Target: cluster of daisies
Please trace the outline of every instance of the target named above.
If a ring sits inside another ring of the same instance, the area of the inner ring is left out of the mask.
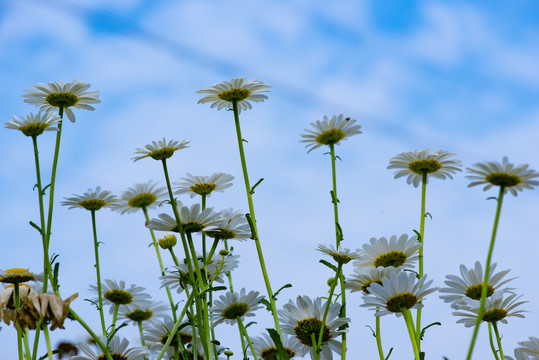
[[[135,150],[133,161],[149,158],[162,162],[168,187],[162,187],[155,181],[136,184],[117,196],[99,186],[82,194],[64,198],[60,205],[88,210],[94,214],[103,208],[109,208],[122,214],[143,212],[160,265],[160,285],[166,289],[170,304],[154,301],[144,288],[109,279],[100,280],[97,239],[95,235],[97,285],[89,286],[98,296],[92,300],[100,312],[103,336],[93,337],[98,346],[79,344],[74,360],[133,360],[171,358],[207,359],[209,350],[217,360],[221,354],[231,358],[234,353],[218,344],[213,329],[220,324],[238,325],[244,346],[255,359],[295,358],[309,354],[315,360],[329,360],[345,351],[345,342],[339,339],[346,331],[350,319],[342,315],[343,305],[332,297],[338,281],[342,284],[341,300],[346,289],[362,293],[365,307],[374,311],[377,318],[389,314],[406,317],[411,309],[422,309],[426,296],[438,290],[442,293],[441,299],[449,303],[458,322],[472,328],[480,320],[490,324],[507,323],[508,317],[523,317],[520,307],[524,302],[508,285],[513,278],[507,278],[509,270],[495,272],[496,264],[487,264],[485,272],[478,261],[471,270],[461,264],[459,276],[447,275],[444,288],[437,289],[422,271],[422,234],[374,238],[355,251],[340,247],[338,230],[336,247],[321,245],[317,248],[336,262],[336,273],[328,298],[302,296],[290,301],[273,314],[278,320],[280,331],[264,333],[257,337],[249,337],[244,321],[270,303],[257,291],[233,291],[231,273],[238,267],[239,259],[228,247],[228,240],[256,240],[255,225],[245,213],[230,208],[219,212],[206,205],[206,200],[213,192],[222,192],[231,186],[234,176],[219,172],[206,177],[188,174],[171,185],[165,163],[177,151],[188,147],[190,142],[162,139]],[[48,288],[47,274],[35,274],[26,269],[8,269],[0,272],[0,282],[7,284],[0,294],[0,319],[17,327],[19,339],[23,337],[20,328],[33,330],[46,325],[52,330],[62,327],[67,315],[78,316],[69,308],[77,293],[63,300],[59,295],[57,283]],[[17,130],[34,140],[46,131],[61,132],[64,115],[72,122],[76,121],[73,109],[95,110],[92,105],[100,102],[97,91],[88,91],[90,84],[75,80],[71,82],[38,83],[23,96],[26,102],[40,107],[40,113],[14,118],[5,124],[6,128]],[[461,161],[453,159],[455,154],[440,150],[425,149],[402,153],[391,159],[388,169],[395,169],[395,178],[406,177],[407,183],[424,189],[430,178],[446,179],[461,171]],[[518,192],[539,185],[539,174],[525,165],[512,165],[505,156],[501,162],[477,163],[468,169],[469,186],[484,185],[484,191],[497,185],[501,196],[508,192],[516,196]],[[252,108],[251,102],[266,101],[269,86],[260,81],[236,78],[198,90],[204,96],[198,103],[210,103],[212,108],[233,110],[237,124],[241,112]],[[343,115],[334,115],[312,123],[301,137],[309,152],[323,146],[329,146],[333,162],[335,146],[352,136],[363,133],[357,121]],[[531,337],[513,352],[517,360],[539,358],[539,339]],[[139,327],[141,346],[129,347],[129,341],[117,335],[120,320]],[[184,237],[191,243],[194,234],[214,240],[211,249],[187,249]],[[147,211],[166,204],[171,205],[172,213],[161,213],[150,219]],[[173,196],[200,197],[200,203],[185,205]],[[177,234],[182,237],[184,257],[177,258],[174,251],[178,244]],[[167,251],[175,265],[164,266],[159,250]],[[39,228],[35,223],[48,247],[51,226]],[[353,274],[344,277],[341,266],[353,261]],[[107,327],[103,310],[106,305],[113,320]],[[173,298],[172,291],[187,297],[185,301]],[[206,319],[197,318],[197,311],[207,311]],[[193,301],[194,294],[203,298],[203,304]],[[176,314],[182,302],[186,303],[181,315]],[[332,204],[337,208],[338,199],[335,191]],[[37,179],[40,196],[45,193]],[[216,289],[228,291],[217,297]],[[165,232],[157,239],[154,231]],[[419,272],[414,271],[419,261]]]

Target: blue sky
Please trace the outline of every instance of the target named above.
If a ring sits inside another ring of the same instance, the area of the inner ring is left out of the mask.
[[[135,183],[163,179],[158,162],[151,160],[131,162],[134,149],[162,138],[191,141],[191,148],[179,151],[169,162],[176,180],[189,172],[198,176],[220,171],[236,176],[235,187],[209,198],[216,210],[227,208],[246,209],[231,113],[199,105],[196,89],[236,77],[258,78],[273,87],[268,100],[241,114],[244,136],[249,141],[246,151],[252,179],[265,178],[254,196],[263,248],[274,288],[290,281],[294,286],[283,293],[278,306],[300,294],[322,297],[329,272],[318,261],[317,244],[333,242],[329,157],[320,150],[307,154],[298,136],[311,122],[340,112],[359,121],[364,132],[343,142],[336,150],[343,161],[338,164],[340,211],[346,246],[356,249],[373,237],[410,233],[419,226],[419,190],[394,177],[386,167],[391,156],[418,148],[441,149],[456,153],[466,167],[480,161],[501,161],[503,156],[538,170],[539,137],[539,31],[537,2],[351,1],[251,1],[16,1],[0,2],[0,114],[5,121],[38,110],[22,102],[23,90],[38,82],[82,80],[91,83],[102,99],[95,112],[77,111],[77,123],[64,126],[56,201],[99,185],[118,194]],[[467,187],[468,181],[459,173],[452,180],[429,182],[427,209],[433,216],[426,229],[426,274],[442,287],[445,274],[457,274],[460,263],[470,267],[477,260],[484,262],[495,206],[485,198],[497,194]],[[536,274],[539,193],[529,190],[505,200],[494,257],[499,270],[512,268],[513,285],[528,301],[526,319],[509,318],[509,325],[501,325],[505,351],[510,354],[518,342],[537,335],[539,296]],[[19,133],[5,129],[0,131],[0,183],[5,204],[0,228],[4,254],[0,268],[23,267],[39,269],[41,262],[39,238],[27,221],[37,218],[32,143]],[[141,214],[120,216],[105,209],[98,214],[104,277],[144,286],[158,298],[163,296],[155,280],[158,272]],[[85,211],[55,206],[52,251],[61,254],[62,294],[81,293],[72,307],[99,322],[83,299],[92,297],[87,288],[94,281],[90,217]],[[443,326],[429,330],[423,346],[431,358],[461,359],[472,332],[456,323],[450,309],[434,293],[426,299],[425,322],[441,321]],[[375,324],[371,313],[359,307],[361,296],[350,294],[350,353],[355,358],[375,358],[375,342],[366,326]],[[235,278],[238,285],[264,292],[252,243],[236,244],[242,261]],[[384,346],[396,348],[391,358],[400,359],[410,355],[411,349],[402,319],[383,318]],[[43,170],[50,169],[54,137],[50,133],[39,138]],[[14,332],[2,327],[0,344],[13,350]],[[489,352],[483,327],[475,358],[485,358]],[[77,340],[84,338],[84,332],[73,324],[68,331]],[[272,322],[260,313],[258,330]],[[54,334],[58,340],[69,334],[58,330]]]

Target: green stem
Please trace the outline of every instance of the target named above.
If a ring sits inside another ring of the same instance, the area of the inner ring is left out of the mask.
[[[336,244],[337,248],[338,248],[342,239],[342,234],[340,229],[338,213],[338,203],[339,201],[337,195],[337,187],[336,172],[336,168],[334,144],[329,144],[330,150],[332,170],[332,200],[334,211],[335,230],[336,240]]]
[[[339,262],[334,280],[332,282],[329,293],[327,302],[324,311],[321,324],[317,342],[317,348],[320,348],[323,340],[323,336],[328,312],[331,305],[331,301],[334,291],[339,279],[342,268],[342,263]]]
[[[426,196],[427,174],[425,171],[422,175],[422,183],[421,206],[420,229],[419,237],[418,241],[423,245],[419,248],[419,279],[423,278],[424,270],[424,256],[423,252],[424,242],[424,235],[425,223],[426,211],[425,207],[426,201]],[[416,315],[416,341],[420,349],[421,346],[421,322],[422,308],[418,308]]]
[[[43,329],[43,330],[45,337],[47,348],[47,353],[49,360],[53,360],[53,355],[50,340],[49,332],[46,324],[44,324]]]
[[[204,232],[202,232],[202,250],[203,262],[205,265],[206,261],[206,236]],[[206,208],[206,195],[201,195],[201,211],[204,211]]]
[[[70,313],[71,317],[81,324],[99,347],[100,347],[104,354],[107,360],[113,360],[113,359],[108,348],[92,330],[73,309],[69,309],[69,314]]]
[[[412,316],[410,310],[406,308],[403,308],[402,311],[403,316],[405,320],[414,352],[415,360],[420,360],[420,354],[419,347],[417,343],[416,338]]]
[[[501,338],[498,331],[497,324],[496,322],[492,322],[492,326],[494,330],[498,346],[499,352],[500,352],[501,360],[503,360],[505,359],[503,351],[501,342]]]
[[[485,303],[487,295],[488,287],[488,282],[490,271],[491,260],[494,247],[501,210],[504,192],[506,187],[500,185],[499,195],[497,201],[497,206],[489,248],[486,263],[483,283],[482,284],[481,300],[475,325],[474,330],[466,359],[470,360],[472,355],[473,350],[478,333],[479,328],[482,320],[485,308]]]
[[[143,332],[142,321],[138,321],[137,323],[139,331],[140,339],[142,346],[146,346],[145,340],[141,337],[143,336]]]
[[[281,336],[280,326],[274,298],[268,274],[267,273],[264,259],[257,228],[252,195],[247,168],[243,146],[243,139],[240,126],[238,105],[237,100],[233,100],[233,108],[237,138],[238,145],[244,180],[249,209],[250,216],[252,220],[252,226],[253,236],[261,269],[270,303],[276,331]]]
[[[26,360],[31,360],[31,354],[29,346],[29,341],[28,343],[29,337],[29,331],[27,327],[26,329],[24,329],[22,338],[23,340],[25,352],[25,356]],[[49,360],[53,360],[52,356],[52,352],[51,351],[49,358]],[[51,345],[49,344],[48,344],[49,346]]]
[[[258,360],[258,358],[255,351],[249,336],[242,322],[240,317],[238,315],[237,319],[238,325],[240,329],[240,332],[242,332],[246,339],[251,350],[254,360]]]
[[[375,316],[376,324],[376,340],[378,352],[380,359],[381,360],[385,360],[385,358],[382,345],[381,336],[381,327],[380,318],[379,316]],[[375,312],[379,312],[379,308],[377,308]]]
[[[227,271],[226,273],[227,279],[228,277],[229,286],[229,290],[232,294],[233,290],[232,276],[231,271]],[[225,248],[228,252],[229,250],[228,244],[227,240],[224,240]]]
[[[159,248],[159,246],[154,233],[152,229],[148,228],[150,232],[152,239],[153,244],[155,249],[159,264],[160,271],[162,276],[166,275],[165,274],[164,268]],[[170,289],[167,285],[166,290],[173,315],[174,322],[177,319],[176,310]],[[146,206],[142,208],[147,224],[150,220]]]
[[[310,335],[311,339],[311,343],[313,348],[314,359],[316,360],[320,360],[320,353],[319,349],[315,336],[314,332],[311,332]]]
[[[496,360],[499,360],[498,354],[493,341],[492,326],[492,325],[489,321],[488,325],[489,335],[489,343],[493,354]]]
[[[99,245],[97,237],[97,232],[96,221],[95,210],[91,210],[92,223],[94,244],[94,249],[96,264],[95,263],[97,281],[98,303],[99,310],[102,328],[103,336],[107,336],[106,326],[104,316],[103,308],[103,304],[101,282],[100,268],[99,257],[99,253],[98,249]]]
[[[17,320],[15,318],[15,322],[17,333],[18,352],[19,360],[23,360],[23,353],[22,336],[22,332],[19,324]],[[20,307],[20,294],[19,283],[14,283],[14,300],[15,310],[19,309]]]
[[[119,308],[119,304],[114,304],[113,318],[111,328],[111,333],[114,333],[115,327],[115,326],[117,319]]]

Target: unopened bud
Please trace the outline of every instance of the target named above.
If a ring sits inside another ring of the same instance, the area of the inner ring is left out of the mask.
[[[227,256],[229,253],[229,251],[225,249],[223,249],[219,251],[219,254],[222,256]]]
[[[177,239],[175,235],[173,234],[166,234],[164,237],[159,240],[159,244],[162,249],[170,249],[176,245],[177,241]]]

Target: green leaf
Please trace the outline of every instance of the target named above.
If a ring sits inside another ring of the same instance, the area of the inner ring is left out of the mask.
[[[248,212],[245,216],[249,225],[251,232],[251,239],[256,240],[257,240],[256,233],[254,229],[254,224],[252,220],[251,216]]]
[[[265,330],[267,330],[277,349],[276,359],[279,360],[289,360],[290,358],[287,351],[284,348],[282,344],[281,339],[279,335],[275,329],[268,328]]]
[[[290,288],[293,286],[290,284],[286,284],[284,285],[273,294],[274,301],[275,300],[277,300],[277,296],[281,291],[282,290],[286,288]]]
[[[262,178],[256,183],[255,184],[253,187],[252,186],[249,192],[250,194],[254,194],[255,191],[253,190],[265,179],[263,178]]]
[[[429,327],[436,325],[440,326],[443,325],[439,322],[434,322],[424,327],[421,331],[420,335],[420,339],[423,340],[425,332]]]
[[[336,267],[332,264],[325,260],[319,260],[319,262],[334,270],[336,273],[337,271],[337,267]]]
[[[387,356],[386,356],[385,360],[388,360],[394,348],[392,346],[389,351]]]
[[[29,224],[36,229],[37,229],[40,234],[43,235],[42,229],[36,224],[34,222],[30,221],[29,220]]]
[[[265,305],[266,306],[266,310],[272,313],[272,309],[271,305],[269,301],[265,299],[262,299],[258,302]]]
[[[372,328],[370,325],[366,325],[366,327],[367,327],[371,330],[373,338],[374,337],[376,337],[376,333]]]
[[[52,351],[52,354],[59,354],[63,353],[63,351],[58,349]],[[38,359],[40,360],[43,360],[47,358],[48,356],[48,354],[46,354],[42,356]]]
[[[432,215],[430,213],[426,212],[425,215],[426,218],[427,216],[430,217],[431,221],[432,219]]]

